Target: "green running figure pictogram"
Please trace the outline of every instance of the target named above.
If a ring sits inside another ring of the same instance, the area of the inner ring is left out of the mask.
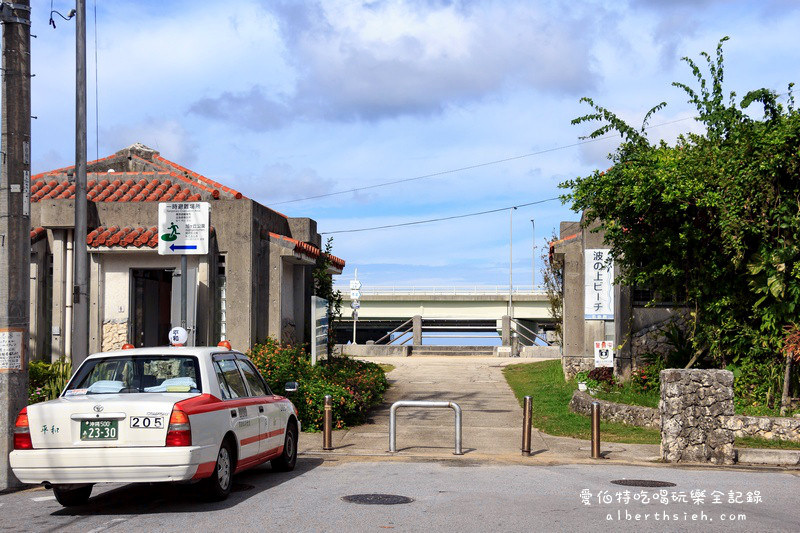
[[[165,241],[175,241],[179,232],[177,231],[178,227],[174,222],[170,224],[170,228],[171,232],[167,233],[161,235],[161,239]]]

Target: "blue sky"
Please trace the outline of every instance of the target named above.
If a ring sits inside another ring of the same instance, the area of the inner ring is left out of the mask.
[[[89,158],[102,157],[138,141],[159,150],[163,156],[226,184],[287,215],[313,217],[324,232],[401,223],[500,208],[558,196],[558,182],[608,166],[606,154],[615,148],[615,139],[574,146],[590,127],[570,125],[570,120],[589,111],[578,99],[586,95],[638,125],[647,109],[664,100],[669,105],[652,120],[651,138],[673,141],[678,133],[697,129],[684,94],[669,83],[692,80],[680,57],[713,50],[722,35],[732,37],[725,47],[727,89],[740,95],[762,86],[784,93],[789,82],[798,81],[800,3],[792,0],[734,1],[711,0],[549,1],[463,1],[427,0],[346,2],[240,1],[225,3],[197,1],[96,1],[96,66],[94,0],[88,0]],[[510,215],[506,212],[395,229],[334,235],[334,253],[346,260],[345,281],[357,266],[364,285],[508,285]],[[39,172],[74,163],[74,23],[56,18],[56,30],[48,25],[50,2],[33,0],[32,44],[33,170]],[[540,252],[560,221],[578,217],[558,201],[515,210],[513,223],[514,283],[531,285],[532,219]],[[405,183],[298,202],[292,200],[472,166],[548,150],[553,151]],[[72,3],[55,0],[53,8],[68,13]]]

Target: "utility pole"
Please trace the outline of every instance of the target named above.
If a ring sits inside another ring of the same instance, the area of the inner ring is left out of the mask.
[[[15,0],[14,4],[5,2],[0,3],[0,18],[2,22],[2,144],[0,157],[0,273],[4,279],[0,280],[0,402],[2,406],[0,413],[0,490],[19,485],[9,466],[8,455],[13,446],[13,428],[19,411],[28,403],[28,372],[25,352],[29,342],[30,282],[30,156],[31,152],[30,47],[30,11],[29,0]]]
[[[512,297],[513,289],[513,211],[517,209],[517,207],[512,207],[509,211],[510,218],[509,219],[509,291],[509,295],[508,314],[512,319],[514,315],[513,310],[513,295]]]
[[[72,359],[74,369],[88,356],[89,321],[88,312],[89,308],[88,297],[88,258],[86,238],[87,234],[87,201],[86,197],[87,169],[87,126],[86,115],[87,111],[86,76],[86,17],[85,0],[77,0],[76,5],[76,112],[75,135],[75,214],[74,245],[74,270],[75,276],[73,294],[73,323],[64,325],[72,328]]]
[[[535,220],[531,218],[532,226],[532,294],[535,290],[535,261],[536,256],[535,233]]]

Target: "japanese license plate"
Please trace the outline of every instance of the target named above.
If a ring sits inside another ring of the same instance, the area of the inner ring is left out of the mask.
[[[116,440],[118,437],[118,420],[81,420],[80,435],[81,440]]]
[[[139,428],[162,429],[164,426],[164,417],[158,416],[130,416],[130,428]]]

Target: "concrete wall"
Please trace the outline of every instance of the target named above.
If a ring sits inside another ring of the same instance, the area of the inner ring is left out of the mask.
[[[216,230],[209,255],[200,259],[189,257],[198,266],[198,288],[197,311],[198,343],[217,343],[216,312],[219,306],[217,286],[217,256],[224,256],[226,265],[227,337],[237,349],[245,349],[270,335],[282,341],[285,325],[290,324],[294,341],[305,341],[308,325],[313,262],[308,258],[299,258],[290,250],[270,244],[269,232],[284,235],[319,246],[321,240],[314,220],[307,218],[292,219],[248,199],[211,201],[211,226]],[[90,248],[90,350],[97,351],[104,347],[103,336],[115,336],[115,346],[123,336],[130,313],[130,268],[170,268],[179,266],[179,257],[161,257],[153,250],[113,248],[99,252]],[[53,359],[65,353],[64,311],[69,302],[66,276],[66,241],[74,220],[74,201],[60,199],[37,202],[32,205],[32,225],[48,227],[48,239],[32,271],[39,281],[49,252],[53,256],[52,303],[50,313],[53,327],[44,332],[42,317],[36,317],[36,346],[50,344]],[[89,202],[89,226],[150,227],[158,224],[158,202]],[[41,287],[37,293],[40,299],[45,292]],[[290,262],[284,271],[283,264],[287,258]]]
[[[600,320],[584,320],[584,300],[585,296],[584,279],[584,250],[595,248],[609,248],[603,242],[603,234],[591,232],[598,224],[593,224],[586,228],[580,228],[579,222],[561,222],[561,238],[565,239],[577,233],[576,237],[564,241],[556,246],[555,252],[564,263],[563,321],[562,328],[563,344],[562,363],[566,379],[570,379],[579,371],[594,368],[594,340],[612,340],[615,335],[613,324]]]

